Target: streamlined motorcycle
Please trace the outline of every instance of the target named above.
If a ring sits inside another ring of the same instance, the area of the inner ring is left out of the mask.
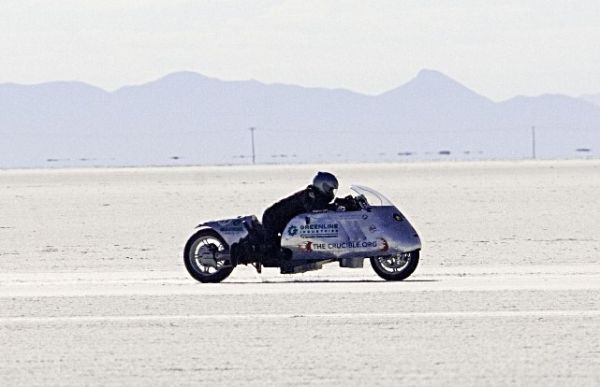
[[[369,258],[373,269],[382,278],[389,281],[404,280],[414,272],[418,264],[421,242],[418,234],[400,210],[381,194],[367,187],[354,185],[350,188],[357,194],[352,197],[355,204],[350,211],[343,208],[305,213],[290,219],[281,236],[281,251],[286,252],[273,257],[272,250],[266,250],[261,246],[262,227],[255,216],[246,216],[203,223],[197,226],[184,248],[184,262],[187,270],[194,279],[204,283],[219,282],[228,277],[238,264],[253,265],[260,274],[263,267],[279,267],[282,274],[292,274],[321,269],[324,263],[338,262],[341,268],[363,268],[364,258]]]

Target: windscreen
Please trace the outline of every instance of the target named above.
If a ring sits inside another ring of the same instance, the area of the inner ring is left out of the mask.
[[[359,195],[363,195],[371,206],[393,206],[392,202],[383,195],[373,189],[364,186],[356,185],[352,185],[351,190],[355,192]]]

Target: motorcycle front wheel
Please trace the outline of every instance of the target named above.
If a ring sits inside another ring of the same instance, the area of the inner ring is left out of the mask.
[[[389,256],[373,257],[370,259],[372,267],[378,276],[388,281],[400,281],[409,277],[415,270],[418,264],[419,258],[419,249],[411,252],[402,253],[395,256]]]
[[[228,247],[223,239],[215,232],[211,230],[200,230],[190,237],[185,246],[184,251],[184,261],[186,269],[193,278],[204,283],[217,283],[222,281],[230,275],[234,268],[231,264],[229,254],[226,254]]]

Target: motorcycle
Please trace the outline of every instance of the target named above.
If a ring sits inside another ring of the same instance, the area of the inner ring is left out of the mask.
[[[364,186],[354,185],[350,187],[356,195],[348,197],[355,203],[350,210],[340,208],[300,214],[289,221],[281,236],[281,251],[285,253],[273,255],[272,250],[266,250],[261,247],[262,226],[255,216],[241,216],[236,218],[206,222],[198,225],[185,245],[183,255],[186,269],[193,278],[204,283],[216,283],[225,280],[238,264],[253,265],[260,274],[263,267],[277,267],[282,274],[292,274],[321,269],[325,263],[338,262],[340,267],[351,268],[362,268],[365,259],[369,258],[372,267],[377,275],[385,280],[392,281],[404,280],[414,272],[418,264],[421,246],[420,237],[406,217],[386,197],[374,190]]]

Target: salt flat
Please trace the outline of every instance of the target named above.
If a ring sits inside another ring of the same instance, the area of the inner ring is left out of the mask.
[[[600,189],[600,160],[569,161],[386,164],[310,166],[202,167],[43,170],[1,170],[0,180],[0,385],[113,385],[117,384],[262,385],[449,385],[600,385],[600,372],[600,209],[596,198]],[[223,284],[198,284],[184,270],[180,250],[195,224],[210,219],[261,212],[269,203],[307,184],[317,168],[336,172],[342,184],[359,183],[378,189],[400,206],[424,239],[421,264],[413,276],[400,283],[383,282],[369,269],[341,269],[332,264],[323,270],[288,277],[267,269],[261,276],[249,268],[238,268]]]

